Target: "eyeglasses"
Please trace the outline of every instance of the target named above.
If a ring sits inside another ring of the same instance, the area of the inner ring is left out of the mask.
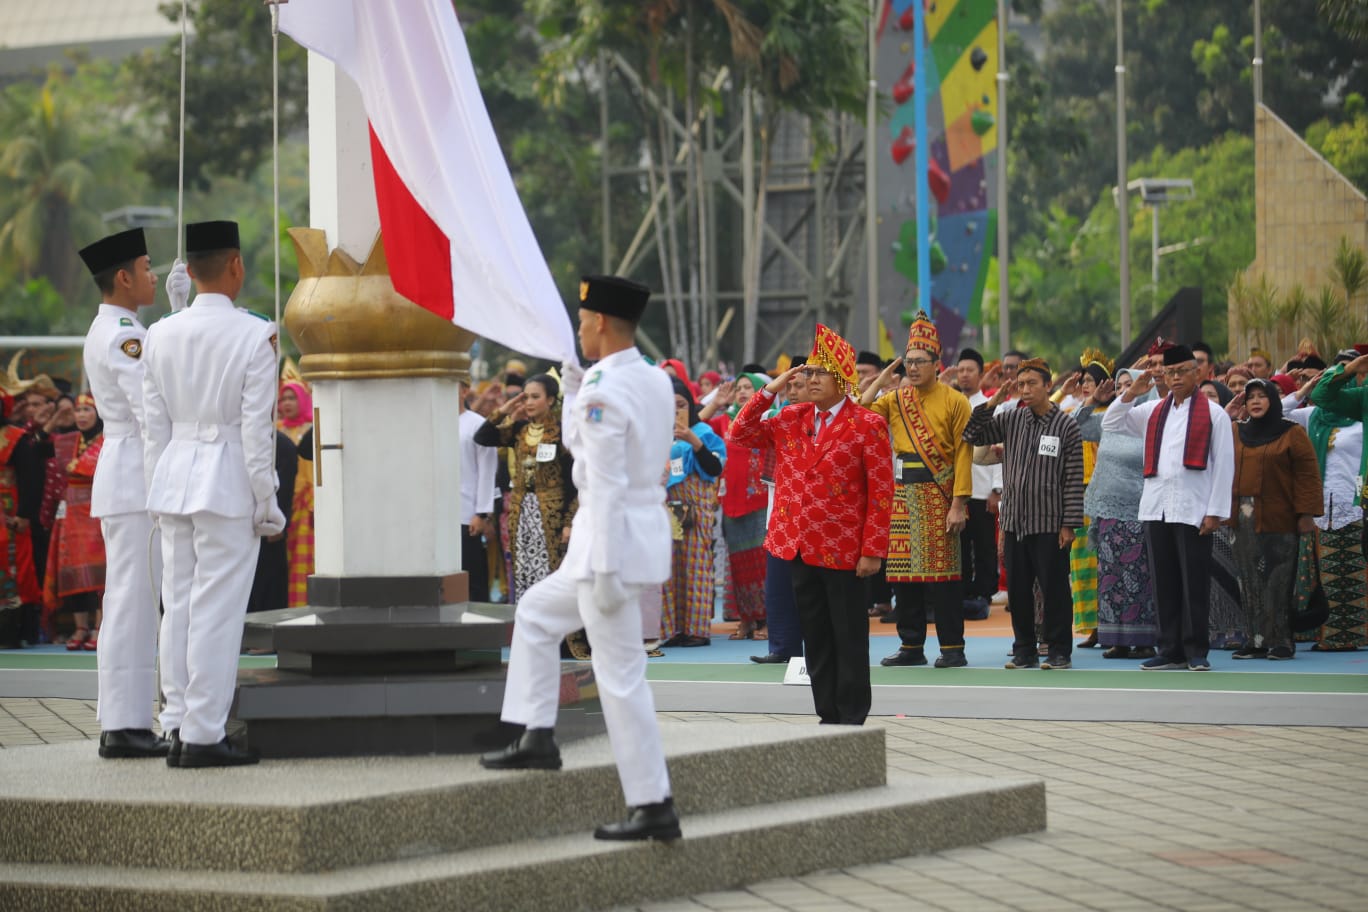
[[[822,369],[810,368],[806,368],[799,371],[799,375],[809,380],[819,379],[831,375],[829,371]]]
[[[1196,365],[1191,365],[1184,367],[1180,367],[1166,368],[1162,370],[1162,374],[1166,377],[1177,377],[1183,374],[1196,369]]]
[[[910,368],[916,368],[936,363],[935,359],[923,358],[903,358],[904,365]]]

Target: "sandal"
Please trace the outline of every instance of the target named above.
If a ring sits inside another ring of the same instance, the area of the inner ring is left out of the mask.
[[[92,636],[84,642],[83,647],[85,651],[93,652],[97,651],[97,641],[99,633],[98,629],[92,632]]]
[[[729,635],[728,639],[733,640],[750,640],[755,638],[755,627],[754,622],[741,622],[737,629]]]
[[[1104,651],[1102,655],[1103,659],[1128,659],[1132,657],[1130,646],[1113,646]]]
[[[76,627],[74,634],[66,641],[66,649],[69,651],[78,651],[82,649],[88,638],[89,628],[85,627]]]

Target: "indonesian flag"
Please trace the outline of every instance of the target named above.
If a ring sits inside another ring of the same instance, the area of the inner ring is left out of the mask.
[[[293,0],[279,7],[279,28],[303,46],[331,60],[358,85],[369,121],[375,188],[386,253],[395,290],[410,300],[478,335],[527,354],[557,360],[575,357],[574,337],[567,314],[518,197],[484,105],[464,37],[450,0]]]

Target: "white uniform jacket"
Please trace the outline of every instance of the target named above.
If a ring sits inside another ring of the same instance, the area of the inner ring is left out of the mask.
[[[273,412],[276,382],[275,325],[237,307],[221,294],[199,294],[190,307],[161,319],[147,333],[144,352],[145,468],[148,494],[146,507],[150,512],[180,515],[207,512],[230,518],[252,517],[255,503],[275,495]]]
[[[104,444],[98,461],[91,494],[91,515],[96,518],[143,511],[147,508],[144,481],[142,428],[143,366],[142,355],[146,331],[133,312],[113,304],[101,303],[84,342],[83,361],[89,387],[104,425]]]
[[[574,455],[573,478],[579,493],[579,507],[573,521],[571,539],[562,567],[574,580],[589,580],[597,573],[617,573],[625,585],[658,585],[671,577],[671,533],[663,481],[672,443],[675,415],[673,389],[668,374],[646,362],[635,346],[608,356],[588,370],[578,394],[568,397],[563,412],[563,439]]]

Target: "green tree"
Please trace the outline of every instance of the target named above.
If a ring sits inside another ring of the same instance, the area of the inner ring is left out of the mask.
[[[185,184],[207,190],[216,174],[248,179],[262,162],[270,159],[272,128],[271,38],[269,8],[260,3],[244,3],[239,0],[198,0],[190,5],[192,27],[186,57]],[[160,186],[176,187],[178,171],[181,40],[178,34],[159,48],[131,60],[129,66],[140,90],[139,97],[147,118],[162,140],[147,146],[139,165]],[[282,34],[279,44],[280,131],[282,136],[304,129],[307,104],[306,51]],[[180,23],[181,3],[162,3],[161,11],[171,22]]]
[[[44,277],[63,299],[72,299],[85,273],[75,251],[104,232],[100,211],[118,204],[131,189],[135,192],[143,183],[130,164],[135,153],[134,112],[116,100],[123,82],[111,64],[79,62],[71,73],[55,67],[42,84],[14,83],[0,97],[0,232],[0,271],[22,282]]]
[[[1172,154],[1159,150],[1133,164],[1127,177],[1191,177],[1197,197],[1192,202],[1169,205],[1160,211],[1161,245],[1190,244],[1161,259],[1159,285],[1155,289],[1148,280],[1152,259],[1151,212],[1134,199],[1130,200],[1132,300],[1133,326],[1140,326],[1182,286],[1200,287],[1204,296],[1203,336],[1218,352],[1227,345],[1226,304],[1228,287],[1254,257],[1254,144],[1248,137],[1232,134],[1199,149],[1184,149]],[[1111,353],[1119,350],[1118,212],[1109,187],[1097,196],[1088,215],[1081,219],[1056,204],[1034,229],[1014,242],[1010,267],[1014,344],[1056,358],[1076,358],[1083,345],[1099,345]]]

